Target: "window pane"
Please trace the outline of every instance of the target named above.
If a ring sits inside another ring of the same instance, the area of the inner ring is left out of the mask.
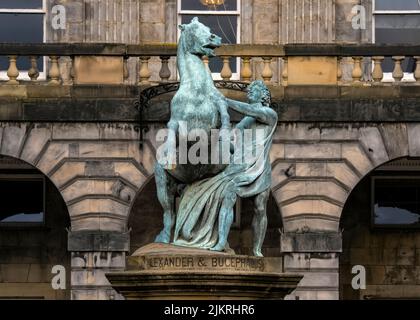
[[[374,223],[380,225],[420,225],[420,180],[416,179],[405,179],[401,180],[395,179],[375,179],[374,214]]]
[[[42,9],[42,0],[0,0],[0,8],[3,9],[5,8],[10,9]]]
[[[399,206],[391,206],[391,204],[387,206],[381,206],[375,205],[375,224],[380,225],[416,225],[420,223],[420,214],[416,211],[416,207],[414,205],[408,206],[409,205]]]
[[[0,42],[27,43],[43,43],[43,22],[44,14],[30,14],[0,13]]]
[[[417,0],[376,0],[376,10],[420,10],[420,2]]]
[[[415,29],[420,30],[420,15],[414,14],[405,15],[403,14],[393,14],[391,15],[376,15],[376,21],[375,19],[376,28],[381,29],[392,29],[411,30]],[[417,41],[418,43],[420,41],[418,38]]]
[[[30,57],[18,57],[17,62],[17,67],[20,72],[29,70],[31,68],[31,64],[29,58]],[[3,56],[0,56],[0,71],[7,71],[9,64],[8,58]],[[42,57],[37,58],[37,67],[40,72],[44,69],[44,61]]]
[[[44,14],[26,14],[4,13],[0,13],[0,42],[21,43],[43,43],[43,22]],[[18,70],[28,70],[30,67],[30,63],[28,57],[19,57],[17,63]],[[8,61],[7,57],[0,57],[0,70],[3,71],[8,69]],[[43,58],[38,58],[38,69],[43,71]],[[9,31],[13,29],[13,33]]]
[[[218,57],[214,57],[210,59],[209,63],[209,67],[212,73],[220,73],[223,67],[223,61]],[[237,72],[237,66],[236,64],[237,58],[230,58],[230,67],[232,72],[235,73]]]
[[[402,63],[402,68],[404,72],[409,73],[413,73],[415,70],[416,65],[415,62],[414,58],[408,57]],[[394,71],[395,64],[391,57],[386,57],[383,62],[382,65],[383,72],[385,72],[390,73]]]
[[[375,35],[377,44],[420,44],[420,15],[376,15],[376,30]],[[406,58],[403,64],[403,70],[406,72],[414,72],[415,66],[414,58]],[[386,58],[383,64],[383,70],[386,72],[392,72],[394,68],[394,64],[391,58]]]
[[[11,180],[0,179],[0,193],[2,197],[2,200],[0,204],[0,223],[11,222],[34,222],[39,223],[44,221],[44,185],[42,180]]]
[[[224,3],[220,5],[213,5],[210,3],[216,3],[216,1],[214,0],[208,0],[209,4],[210,5],[204,5],[202,1],[200,0],[182,0],[181,3],[181,10],[196,10],[205,11],[209,10],[218,11],[236,11],[237,9],[237,1],[235,0],[225,0],[223,1]]]
[[[210,28],[212,32],[221,37],[223,43],[230,44],[237,44],[237,16],[235,15],[222,16],[218,15],[199,15],[198,17],[200,22],[204,24]],[[194,15],[182,15],[182,24],[189,24],[194,17]]]
[[[228,16],[212,15],[199,15],[199,21],[211,28],[211,31],[222,38],[222,42],[228,44],[237,44],[237,15]],[[210,70],[214,73],[219,73],[222,69],[223,65],[222,61],[219,57],[215,57],[210,59],[209,66]],[[182,15],[182,24],[186,24],[190,22],[195,15]],[[236,58],[230,58],[230,66],[233,73],[237,72]]]

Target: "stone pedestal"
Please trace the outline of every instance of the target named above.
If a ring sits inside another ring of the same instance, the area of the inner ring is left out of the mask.
[[[282,299],[296,288],[303,276],[292,274],[284,274],[282,268],[282,258],[260,258],[221,253],[204,250],[186,248],[162,244],[150,244],[136,251],[132,256],[127,259],[127,271],[123,272],[110,273],[106,275],[113,287],[127,299],[176,299],[189,300],[212,299]]]

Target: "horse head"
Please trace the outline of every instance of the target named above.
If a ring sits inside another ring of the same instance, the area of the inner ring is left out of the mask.
[[[183,38],[185,49],[192,54],[194,54],[200,57],[204,56],[211,57],[215,57],[214,49],[220,47],[222,41],[221,37],[211,33],[210,28],[199,22],[198,18],[196,17],[188,24],[184,24],[179,26],[181,33],[181,38]]]

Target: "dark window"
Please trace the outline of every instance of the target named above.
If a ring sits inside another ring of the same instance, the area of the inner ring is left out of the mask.
[[[17,223],[44,223],[44,182],[43,178],[30,178],[15,176],[8,177],[4,176],[0,177],[0,191],[1,199],[0,214],[0,224]]]
[[[376,18],[376,43],[391,44],[409,44],[420,43],[420,15],[405,15],[399,14],[397,15],[378,15]],[[415,68],[415,63],[413,58],[406,58],[403,64],[403,70],[406,72],[414,72]],[[385,72],[392,72],[394,68],[394,64],[391,58],[388,58],[384,61],[383,68]]]
[[[420,10],[420,1],[418,0],[376,0],[376,10]]]
[[[211,10],[218,11],[236,11],[237,9],[237,0],[225,0],[219,5],[215,5],[211,3],[217,3],[217,1],[211,1],[211,0],[206,2],[205,0],[182,0],[181,3],[181,10],[194,10],[207,11]]]
[[[420,0],[406,0],[402,1],[388,0],[376,0],[375,5],[375,43],[380,44],[420,44]],[[403,63],[403,71],[411,73],[415,71],[415,63],[413,58],[407,58]],[[394,69],[394,63],[390,57],[387,57],[383,63],[383,68],[384,72],[392,72]]]
[[[42,7],[42,0],[20,1],[14,0],[0,0],[0,42],[7,43],[43,43],[44,39],[44,13]],[[20,71],[28,70],[30,67],[30,63],[28,57],[18,57],[17,66]],[[0,71],[7,71],[9,64],[7,57],[0,57]],[[38,69],[43,71],[43,58],[38,58]]]
[[[223,43],[229,44],[233,44],[237,43],[237,16],[230,16],[208,15],[199,15],[199,21],[208,26],[211,30],[211,32],[221,37]],[[212,72],[221,72],[223,65],[222,61],[219,57],[215,57],[210,59],[209,63],[209,67]],[[194,17],[194,15],[182,15],[181,24],[189,24]],[[230,62],[230,66],[233,73],[237,72],[236,69],[236,59],[231,57]]]
[[[411,226],[420,227],[420,178],[377,178],[373,178],[373,221],[376,226]]]
[[[189,24],[196,15],[202,23],[210,27],[211,32],[221,37],[224,44],[235,44],[239,43],[238,26],[239,9],[237,0],[224,0],[222,4],[218,5],[204,5],[205,1],[197,0],[181,0],[180,12],[182,24]],[[210,70],[214,73],[220,73],[223,67],[222,59],[215,57],[210,59],[209,64]],[[233,73],[238,73],[237,66],[238,58],[230,58],[230,67]],[[218,11],[223,12],[223,14],[219,14]],[[190,11],[198,11],[193,13]]]
[[[229,16],[207,15],[199,15],[198,17],[200,22],[208,26],[211,30],[211,32],[216,34],[222,38],[222,43],[233,44],[237,42],[237,16]],[[191,15],[184,14],[182,17],[182,24],[187,24],[191,22],[195,15]]]
[[[0,13],[0,38],[1,42],[24,43],[43,43],[43,14],[36,14],[14,13]]]
[[[27,14],[5,13],[0,13],[0,42],[23,43],[43,43],[43,14]],[[29,70],[30,64],[28,57],[18,57],[17,66],[19,70]],[[7,57],[0,57],[0,70],[7,70],[9,65]],[[43,58],[38,58],[38,69],[43,70]],[[7,31],[9,30],[13,30],[13,32]]]

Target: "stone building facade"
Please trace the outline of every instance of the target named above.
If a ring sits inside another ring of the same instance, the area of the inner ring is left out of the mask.
[[[37,175],[44,179],[44,218],[42,224],[0,223],[0,298],[99,299],[120,299],[105,277],[106,272],[125,270],[125,257],[141,246],[151,242],[161,227],[162,211],[157,200],[153,172],[157,145],[156,133],[168,120],[169,102],[173,93],[167,85],[177,81],[173,47],[177,40],[177,26],[181,18],[181,4],[176,0],[47,0],[42,3],[45,42],[52,45],[43,51],[37,46],[5,46],[0,36],[0,56],[8,61],[8,73],[0,83],[0,181],[12,181],[20,176]],[[271,152],[273,185],[268,208],[269,226],[263,250],[266,256],[283,257],[283,271],[305,274],[298,288],[288,299],[337,299],[420,298],[420,229],[401,226],[389,229],[377,228],[372,223],[373,176],[416,177],[420,168],[420,85],[420,46],[389,50],[389,54],[368,45],[374,41],[374,3],[369,0],[240,0],[236,8],[238,45],[220,51],[227,57],[240,57],[239,68],[230,70],[225,62],[217,77],[229,80],[237,72],[241,84],[250,79],[264,78],[271,90],[279,121]],[[252,236],[250,207],[245,198],[237,204],[236,220],[229,242],[237,253],[249,254]],[[31,82],[17,76],[18,83],[10,83],[14,76],[13,56],[49,56],[44,65],[46,78]],[[384,55],[394,56],[395,66],[393,83],[371,82],[378,74],[369,70],[373,60]],[[84,83],[80,79],[110,64],[116,73],[121,72],[120,82]],[[401,83],[398,54],[402,50],[416,62],[413,82]],[[67,274],[65,290],[54,290],[51,286],[53,265],[63,265]],[[352,268],[357,264],[366,268],[366,291],[352,288]],[[366,29],[356,29],[352,27],[356,4],[366,9]],[[52,28],[55,5],[65,6],[65,29]],[[245,99],[245,93],[224,86],[222,91],[233,98]],[[90,56],[94,57],[90,71],[74,62]],[[139,98],[143,92],[149,93],[146,106]],[[153,95],[151,89],[160,87],[164,91]],[[16,202],[25,201],[25,194],[16,196]]]

